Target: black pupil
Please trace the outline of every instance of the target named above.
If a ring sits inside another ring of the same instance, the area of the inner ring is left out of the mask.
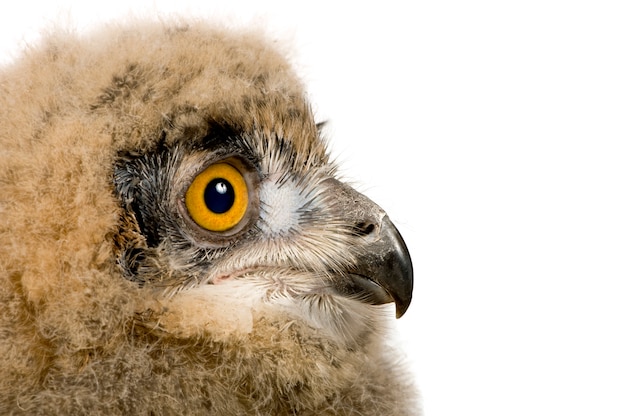
[[[235,198],[235,193],[231,184],[226,180],[222,178],[215,178],[205,187],[204,198],[205,203],[208,209],[213,212],[219,214],[227,212],[233,205]]]

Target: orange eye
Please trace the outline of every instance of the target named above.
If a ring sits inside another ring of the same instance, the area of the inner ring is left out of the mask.
[[[248,191],[245,179],[239,171],[231,165],[226,163],[218,163],[208,167],[195,178],[187,190],[185,196],[185,204],[191,218],[200,226],[210,231],[220,232],[229,230],[237,225],[243,219],[248,207]]]

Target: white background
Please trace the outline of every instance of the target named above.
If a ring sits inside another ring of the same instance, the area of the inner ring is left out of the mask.
[[[175,14],[199,17],[220,16],[236,26],[259,22],[279,39],[292,39],[296,63],[307,84],[320,120],[329,119],[332,151],[343,166],[342,174],[387,210],[402,232],[413,255],[416,276],[414,301],[407,315],[398,321],[400,336],[421,388],[426,415],[626,415],[626,150],[626,13],[617,1],[486,1],[353,2],[319,1],[303,4],[293,1],[108,1],[101,2],[57,1],[52,4],[18,0],[0,13],[0,55],[5,63],[21,44],[37,39],[38,30],[54,21],[84,29],[98,22],[126,16],[131,9],[136,15]]]

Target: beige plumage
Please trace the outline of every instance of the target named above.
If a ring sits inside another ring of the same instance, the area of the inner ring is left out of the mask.
[[[403,241],[380,207],[334,178],[334,171],[299,80],[277,49],[259,34],[228,31],[200,24],[139,23],[100,30],[86,37],[57,33],[0,72],[0,414],[275,415],[418,415],[413,384],[393,347],[386,344],[390,315],[387,303],[395,300],[398,317],[408,308],[412,289],[411,265]],[[202,182],[219,164],[218,175]]]

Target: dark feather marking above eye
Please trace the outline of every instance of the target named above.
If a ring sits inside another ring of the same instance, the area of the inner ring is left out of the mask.
[[[206,134],[199,140],[195,140],[194,146],[206,150],[215,150],[216,147],[221,146],[228,142],[232,142],[235,138],[241,137],[242,133],[238,128],[225,123],[214,120],[209,120]]]

